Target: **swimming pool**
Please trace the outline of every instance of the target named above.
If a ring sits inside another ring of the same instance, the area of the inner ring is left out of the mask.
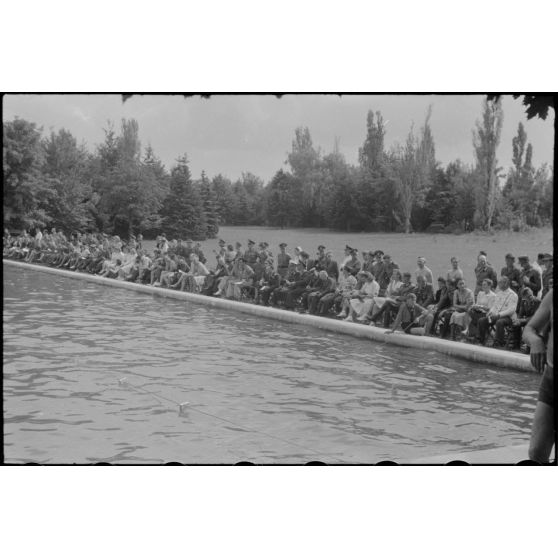
[[[314,459],[330,463],[369,463],[387,459],[400,461],[430,455],[524,443],[528,439],[539,380],[537,375],[486,367],[434,353],[385,345],[315,329],[148,295],[25,270],[4,268],[4,451],[6,462],[85,463],[104,461],[114,463],[231,463],[246,460],[258,463],[303,463]],[[187,402],[181,413],[178,405]]]

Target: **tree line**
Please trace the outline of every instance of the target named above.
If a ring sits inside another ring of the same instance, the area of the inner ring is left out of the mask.
[[[97,230],[126,236],[140,231],[147,237],[165,231],[169,236],[199,240],[216,237],[220,225],[264,225],[278,227],[324,227],[348,231],[404,232],[434,230],[449,232],[499,228],[518,230],[552,224],[553,169],[545,164],[538,168],[532,165],[533,151],[521,122],[513,139],[513,165],[505,175],[496,158],[503,120],[501,99],[484,99],[481,118],[476,124],[472,139],[475,161],[471,166],[456,160],[443,167],[436,159],[435,143],[430,124],[431,112],[429,108],[420,127],[411,126],[404,144],[385,145],[386,125],[381,112],[368,111],[366,122],[366,134],[355,165],[347,163],[336,139],[332,152],[326,153],[315,147],[308,127],[297,128],[285,162],[289,170],[279,170],[268,184],[248,171],[234,182],[222,174],[209,178],[203,171],[199,178],[192,178],[186,153],[179,157],[169,172],[149,145],[142,150],[137,120],[123,120],[118,131],[111,124],[104,131],[104,141],[91,152],[67,130],[52,131],[46,138],[35,124],[19,118],[3,123],[4,223],[11,228],[29,228],[51,226],[67,231]]]

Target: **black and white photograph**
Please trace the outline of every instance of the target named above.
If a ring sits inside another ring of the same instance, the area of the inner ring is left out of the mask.
[[[553,216],[554,98],[539,94],[12,94],[3,96],[3,323],[4,463],[9,464],[308,464],[411,464],[552,462],[555,458],[553,363]]]

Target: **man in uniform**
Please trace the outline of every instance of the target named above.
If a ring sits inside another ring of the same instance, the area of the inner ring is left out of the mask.
[[[251,267],[255,263],[258,256],[258,252],[255,248],[255,244],[257,244],[252,240],[248,240],[248,248],[244,254],[244,259],[247,265]]]
[[[515,257],[511,253],[507,253],[505,257],[506,266],[502,268],[501,272],[501,276],[509,277],[508,278],[510,282],[510,286],[517,294],[520,287],[520,270],[514,265]]]
[[[286,251],[287,244],[283,242],[279,244],[280,251],[277,257],[277,271],[282,279],[286,278],[288,271],[289,267],[289,263],[291,259],[291,257]]]
[[[391,280],[393,273],[393,269],[399,269],[398,264],[394,262],[389,254],[384,254],[382,258],[383,262],[380,270],[379,275],[376,275],[378,283],[380,287],[379,296],[384,296],[387,288]]]
[[[325,256],[326,252],[325,251],[326,249],[324,245],[319,245],[317,249],[318,251],[316,255],[317,256],[313,261],[310,266],[310,267],[314,267],[318,270],[321,270],[325,268]]]

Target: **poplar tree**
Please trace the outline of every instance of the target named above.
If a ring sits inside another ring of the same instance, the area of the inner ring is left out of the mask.
[[[476,128],[473,132],[473,144],[475,153],[478,182],[476,193],[476,209],[477,219],[486,230],[490,232],[498,195],[498,174],[501,169],[497,166],[496,152],[499,144],[503,122],[503,112],[501,98],[490,101],[484,98],[482,120],[476,122]]]

